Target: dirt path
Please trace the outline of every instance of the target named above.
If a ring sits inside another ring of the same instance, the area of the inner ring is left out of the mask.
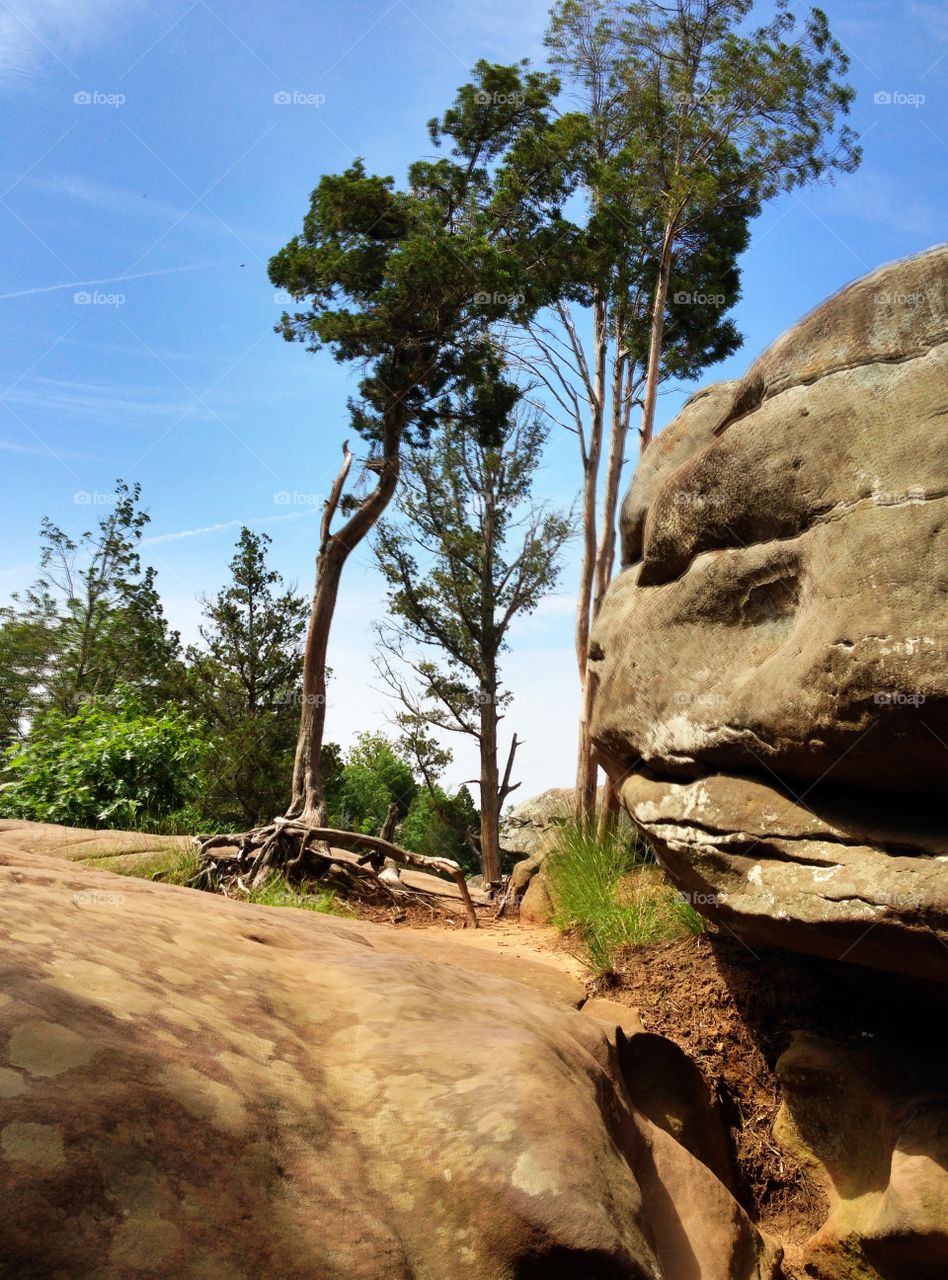
[[[583,983],[589,972],[579,959],[563,948],[562,934],[550,927],[521,925],[511,922],[499,921],[478,929],[446,929],[441,932],[450,934],[452,941],[461,945],[484,951],[492,951],[511,960],[526,960],[553,968]]]

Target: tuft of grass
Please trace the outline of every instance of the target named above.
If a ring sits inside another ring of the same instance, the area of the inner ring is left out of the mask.
[[[282,876],[277,875],[272,877],[260,888],[252,892],[249,901],[257,905],[303,909],[336,916],[351,914],[338,901],[334,891],[325,889],[318,885],[302,884],[299,889],[292,888]]]
[[[643,945],[702,932],[707,922],[665,879],[646,846],[628,832],[616,831],[603,836],[574,824],[565,824],[560,830],[546,863],[555,902],[554,924],[563,931],[576,930],[582,939],[588,964],[599,974],[614,971],[617,953],[624,947]]]
[[[180,848],[141,857],[133,862],[120,864],[104,859],[98,864],[119,874],[144,879],[159,879],[165,884],[188,885],[199,869],[199,853],[195,847],[188,845]],[[296,908],[334,915],[350,914],[337,900],[335,893],[318,885],[305,883],[298,888],[291,888],[283,876],[273,875],[263,886],[252,892],[247,901],[259,905]]]
[[[140,856],[111,853],[98,859],[90,860],[91,864],[124,876],[153,880],[160,879],[163,883],[186,885],[199,870],[199,856],[197,848],[185,843],[180,847]],[[128,861],[121,861],[121,857],[127,857]]]

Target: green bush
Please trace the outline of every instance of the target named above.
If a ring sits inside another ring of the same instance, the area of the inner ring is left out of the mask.
[[[411,768],[384,735],[379,733],[362,733],[344,763],[334,796],[327,796],[333,825],[365,834],[378,834],[392,802],[397,804],[402,817],[407,814],[418,789]]]
[[[26,743],[5,752],[4,780],[0,787],[0,816],[80,826],[123,828],[168,824],[169,817],[195,799],[198,783],[198,770],[204,749],[199,731],[177,712],[146,713],[138,699],[127,690],[119,690],[106,701],[87,702],[70,718],[57,711],[47,711],[34,725]]]
[[[557,843],[546,862],[555,904],[554,924],[562,930],[577,929],[584,943],[590,966],[600,973],[614,970],[617,952],[624,946],[636,946],[703,931],[707,923],[665,880],[646,847],[625,832],[615,832],[602,837],[568,823],[557,833]]]
[[[437,786],[433,792],[427,789],[419,791],[399,829],[398,841],[404,848],[423,855],[446,857],[456,861],[468,876],[480,872],[480,859],[466,837],[479,831],[479,815],[467,787],[461,787],[453,797]]]
[[[91,865],[127,877],[162,881],[168,884],[187,885],[200,869],[200,858],[197,848],[188,842],[179,847],[162,852],[151,853],[124,863],[120,862],[113,856],[91,859]]]

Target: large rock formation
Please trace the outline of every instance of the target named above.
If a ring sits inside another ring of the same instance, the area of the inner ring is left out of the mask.
[[[802,1274],[813,1280],[909,1280],[942,1280],[948,1270],[948,1109],[943,1056],[931,1054],[927,1030],[914,1042],[841,1044],[800,1035],[778,1063],[784,1099],[774,1136],[809,1169],[826,1194],[831,1214],[795,1257]]]
[[[775,1280],[779,1253],[762,1238],[729,1191],[712,1109],[685,1069],[682,1100],[656,1093],[648,1064],[673,1049],[655,1036],[635,1052],[618,1031],[521,981],[467,971],[475,955],[444,946],[433,963],[423,940],[302,912],[250,906],[35,855],[0,841],[0,1179],[0,1276],[24,1280],[281,1277],[285,1280],[447,1280]]]
[[[948,981],[948,829],[944,807],[948,750],[948,246],[872,272],[830,299],[776,342],[741,379],[699,391],[649,449],[622,510],[624,565],[605,602],[590,649],[599,681],[593,731],[598,750],[628,809],[677,885],[704,911],[745,938],[942,982]]]

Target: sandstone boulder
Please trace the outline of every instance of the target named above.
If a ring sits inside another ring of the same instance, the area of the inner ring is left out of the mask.
[[[830,1216],[792,1260],[803,1276],[824,1280],[942,1280],[948,1269],[948,1096],[941,1059],[934,1063],[927,1034],[921,1042],[869,1043],[848,1046],[810,1036],[799,1036],[778,1064],[784,1099],[774,1137],[810,1170],[828,1196]]]
[[[519,917],[522,922],[530,924],[543,925],[549,924],[553,919],[555,906],[548,878],[545,874],[541,873],[531,879],[520,901]]]
[[[623,569],[610,590],[592,638],[591,655],[600,681],[592,731],[601,759],[672,879],[703,910],[746,938],[943,982],[948,980],[948,851],[943,799],[948,759],[948,246],[875,271],[834,296],[777,341],[741,379],[696,394],[646,453],[623,509]]]
[[[0,845],[0,1185],[0,1275],[21,1280],[169,1278],[343,1280],[542,1280],[776,1280],[778,1259],[707,1162],[633,1103],[623,1072],[617,1032],[520,982],[466,970],[468,948],[443,949],[439,962],[392,942],[391,932],[297,911],[249,906],[175,887],[124,878]]]
[[[575,806],[575,792],[569,788],[552,788],[515,806],[504,817],[501,828],[501,844],[505,851],[541,861],[554,839],[558,828],[572,818]]]

